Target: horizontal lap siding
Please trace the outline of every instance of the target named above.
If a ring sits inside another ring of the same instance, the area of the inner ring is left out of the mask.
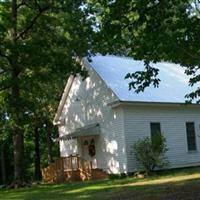
[[[112,174],[125,173],[127,172],[127,156],[125,146],[124,128],[123,119],[123,111],[121,108],[112,109],[114,114],[113,117],[112,124],[108,130],[104,132],[104,136],[105,148],[106,161],[108,170],[107,172]]]
[[[200,132],[199,128],[200,124],[200,109],[196,107],[196,108],[187,107],[183,106],[172,107],[144,106],[133,107],[124,107],[124,121],[126,142],[128,165],[128,170],[129,172],[137,170],[139,166],[137,165],[132,152],[133,150],[131,146],[139,139],[150,135],[150,122],[161,122],[161,131],[164,135],[166,139],[168,150],[166,154],[170,163],[169,168],[178,167],[191,166],[200,163]],[[195,122],[195,127],[197,147],[197,152],[188,152],[187,148],[186,127],[185,123],[188,121],[191,122]]]
[[[126,169],[126,154],[125,149],[124,130],[122,114],[123,113],[122,109],[113,109],[109,106],[107,104],[118,99],[116,97],[100,78],[93,70],[89,69],[89,76],[84,82],[81,77],[76,77],[75,81],[73,84],[66,102],[62,111],[61,118],[64,123],[59,129],[60,136],[72,132],[76,129],[83,126],[94,123],[99,123],[101,131],[100,135],[96,139],[96,158],[98,167],[103,169],[110,173],[123,173]],[[60,149],[61,155],[67,155],[73,153],[73,154],[77,153],[81,154],[80,149],[72,139],[71,141],[61,142],[60,145]],[[76,101],[77,97],[81,101]]]

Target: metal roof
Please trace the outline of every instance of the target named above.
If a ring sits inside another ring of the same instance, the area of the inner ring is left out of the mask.
[[[131,58],[112,56],[100,56],[100,55],[92,57],[92,62],[90,62],[91,67],[96,71],[99,75],[118,97],[122,101],[129,101],[150,102],[183,103],[185,102],[185,95],[195,89],[188,86],[189,77],[184,73],[184,68],[177,64],[170,63],[166,62],[156,63],[158,64],[152,64],[152,66],[159,69],[159,73],[158,77],[161,81],[158,88],[151,86],[145,89],[145,91],[138,94],[134,92],[134,90],[129,91],[128,84],[130,80],[125,80],[124,78],[127,73],[131,72],[140,71],[144,69],[144,62],[131,59]]]

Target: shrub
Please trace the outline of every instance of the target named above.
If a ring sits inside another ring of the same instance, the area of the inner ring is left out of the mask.
[[[145,171],[147,175],[151,173],[155,168],[161,168],[169,164],[168,163],[166,156],[165,158],[165,154],[168,149],[167,149],[165,137],[161,134],[152,134],[154,135],[151,140],[149,137],[142,138],[144,139],[139,139],[133,146],[133,148],[136,160],[141,164]]]

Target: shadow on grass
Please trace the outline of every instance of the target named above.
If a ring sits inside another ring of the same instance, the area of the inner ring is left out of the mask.
[[[94,200],[102,199],[100,200],[117,199],[152,200],[180,200],[180,199],[184,200],[199,199],[200,197],[200,180],[190,180],[182,182],[168,183],[163,184],[145,185],[137,185],[135,186],[123,184],[122,185],[118,184],[94,184],[79,188],[75,187],[73,190],[71,185],[71,191],[68,185],[58,187],[36,188],[26,192],[20,193],[20,196],[12,198],[12,199],[35,200],[46,200],[57,199],[62,200],[71,199],[69,200],[88,199]]]
[[[200,199],[200,168],[190,170],[181,170],[172,172],[164,172],[161,177],[160,173],[151,177],[141,179],[137,178],[127,178],[114,180],[94,181],[83,182],[75,183],[68,183],[56,185],[45,185],[33,186],[32,188],[28,188],[13,190],[4,190],[0,191],[0,199],[5,200],[46,200],[57,199],[62,200],[95,199],[95,200],[102,199],[100,200],[109,199],[117,199],[152,200],[183,200]],[[169,180],[176,179],[177,177],[197,174],[198,176],[185,180],[178,179],[172,182],[168,182],[162,183],[162,180],[165,181],[168,177]],[[155,181],[161,180],[159,184]]]

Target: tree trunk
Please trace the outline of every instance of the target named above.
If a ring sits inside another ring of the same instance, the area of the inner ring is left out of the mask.
[[[14,83],[11,89],[12,89],[11,92],[12,112],[13,128],[13,140],[14,160],[14,172],[15,182],[16,180],[19,184],[19,185],[23,182],[24,172],[24,141],[22,129],[20,124],[23,116],[23,112],[21,111],[20,96],[19,89],[18,74],[15,70],[13,73],[13,79]]]
[[[23,154],[23,136],[21,132],[16,128],[13,131],[13,141],[14,157],[14,173],[15,181],[16,181],[20,184],[22,183],[23,179],[24,170],[23,159],[24,161]]]
[[[22,107],[20,103],[20,96],[19,77],[20,71],[19,67],[17,63],[18,61],[17,40],[17,0],[12,0],[12,27],[11,31],[12,37],[12,42],[13,48],[11,54],[11,58],[12,78],[11,97],[10,102],[11,100],[11,110],[12,108],[11,118],[13,122],[13,128],[12,126],[13,134],[13,139],[14,159],[14,174],[16,183],[16,187],[20,186],[22,184],[24,176],[24,162],[23,164],[24,158],[23,159],[24,149],[24,143],[22,129],[20,125],[22,119],[23,113],[21,109]]]
[[[6,145],[2,144],[1,151],[1,167],[2,181],[3,184],[6,184],[6,174],[5,159],[5,146]]]
[[[35,180],[41,180],[41,176],[40,163],[40,150],[39,135],[39,130],[37,126],[36,126],[34,130],[34,135],[35,151]]]
[[[47,147],[48,161],[49,164],[53,162],[52,151],[52,142],[51,138],[52,126],[49,122],[46,123],[46,127],[47,135],[46,133]]]

